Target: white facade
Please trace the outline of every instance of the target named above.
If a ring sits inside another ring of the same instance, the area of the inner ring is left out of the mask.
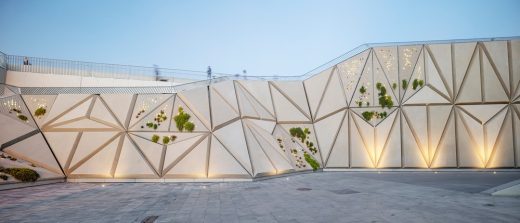
[[[229,80],[172,94],[97,94],[17,95],[7,87],[3,87],[0,133],[0,145],[32,132],[26,139],[6,147],[3,151],[58,173],[64,172],[69,180],[122,181],[156,180],[155,181],[239,180],[311,169],[309,162],[305,160],[304,153],[308,154],[324,168],[518,168],[520,163],[520,59],[520,40],[502,41],[405,45],[370,48],[303,81]],[[173,117],[179,114],[179,106],[192,117],[188,120],[196,126],[192,132],[179,130]],[[291,137],[290,128],[309,129],[308,138]],[[20,112],[8,113],[11,101],[19,106]],[[173,142],[162,143],[163,137],[177,136]],[[45,107],[46,113],[35,117],[35,110]],[[17,119],[19,113],[30,117],[26,122]],[[152,140],[154,135],[160,136],[158,143]]]

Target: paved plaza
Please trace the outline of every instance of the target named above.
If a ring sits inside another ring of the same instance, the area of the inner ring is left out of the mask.
[[[520,179],[520,172],[438,172],[325,172],[294,175],[252,182],[206,183],[115,183],[105,184],[83,183],[64,183],[10,190],[0,191],[0,222],[178,222],[429,222],[520,222],[520,198],[491,196],[481,192],[508,182]]]

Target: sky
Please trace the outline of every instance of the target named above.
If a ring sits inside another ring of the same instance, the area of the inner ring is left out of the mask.
[[[0,0],[0,51],[8,54],[83,61],[144,66],[158,65],[162,67],[205,71],[208,65],[212,66],[213,72],[230,73],[240,73],[246,68],[248,75],[301,75],[362,44],[372,43],[496,37],[520,36],[520,0],[514,0],[318,0],[269,0],[255,1],[239,0],[175,1],[137,0],[133,1],[79,0],[33,0]]]

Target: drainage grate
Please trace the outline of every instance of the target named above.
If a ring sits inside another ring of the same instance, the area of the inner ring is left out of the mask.
[[[349,189],[342,189],[338,190],[328,190],[331,192],[337,194],[351,194],[360,193],[360,192]]]
[[[309,191],[313,189],[309,188],[297,188],[297,190],[302,191]]]
[[[142,220],[141,223],[154,223],[159,216],[148,216]]]

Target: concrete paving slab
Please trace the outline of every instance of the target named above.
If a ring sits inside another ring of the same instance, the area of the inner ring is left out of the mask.
[[[444,173],[436,175],[429,173],[416,174],[412,172],[388,174],[341,172],[324,172],[281,177],[267,180],[251,182],[179,183],[64,183],[4,191],[0,191],[0,210],[1,222],[140,222],[149,216],[157,216],[156,222],[520,222],[520,198],[512,197],[495,197],[488,194],[478,193],[506,181],[520,179],[516,174],[503,175],[481,174],[460,175],[461,173]],[[298,188],[308,188],[311,190],[298,190]]]

